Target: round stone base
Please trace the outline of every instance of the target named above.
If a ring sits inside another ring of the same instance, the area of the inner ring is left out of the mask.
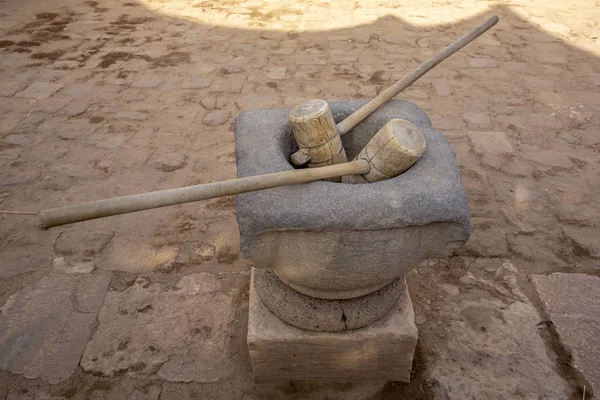
[[[396,304],[403,291],[404,286],[400,277],[388,285],[376,291],[357,298],[336,300],[315,298],[298,292],[285,284],[269,269],[255,269],[255,288],[258,295],[267,308],[283,321],[302,329],[323,332],[335,332],[356,329],[366,326],[380,319],[389,313]]]

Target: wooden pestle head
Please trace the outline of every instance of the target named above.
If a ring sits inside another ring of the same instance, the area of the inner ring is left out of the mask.
[[[360,153],[356,156],[355,160],[364,159],[368,161],[371,167],[370,171],[366,174],[358,176],[349,176],[343,177],[342,182],[347,183],[370,183],[392,178],[399,175],[411,167],[425,151],[426,145],[426,141],[422,132],[413,124],[407,120],[399,119],[392,119],[378,131]]]
[[[329,106],[326,101],[317,99],[309,101],[298,106],[293,109],[290,114],[289,119],[293,134],[301,150],[292,156],[291,163],[297,166],[302,165],[308,162],[308,166],[312,168],[337,164],[347,162],[347,158]],[[330,179],[339,183],[340,178]]]

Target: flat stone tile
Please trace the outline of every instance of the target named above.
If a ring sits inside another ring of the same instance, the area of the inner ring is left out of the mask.
[[[44,99],[49,97],[62,88],[64,85],[46,82],[34,82],[24,90],[15,94],[14,96],[17,97],[31,98]]]
[[[19,292],[10,297],[0,310],[0,324],[2,331],[0,338],[0,367],[30,379],[41,378],[55,384],[67,379],[75,372],[86,344],[92,332],[92,328],[110,280],[106,275],[88,275],[84,276],[53,274],[28,285]]]
[[[123,371],[134,377],[145,378],[155,375],[165,381],[210,383],[227,378],[233,370],[228,352],[231,332],[230,326],[234,312],[231,294],[221,290],[222,285],[217,277],[208,273],[200,273],[182,277],[173,289],[141,278],[123,292],[109,291],[98,317],[99,325],[85,352],[81,365],[86,371],[111,376]]]
[[[550,275],[532,275],[531,279],[546,312],[556,328],[561,342],[571,354],[573,359],[573,367],[580,372],[595,395],[600,394],[600,277],[576,273],[554,273]]]

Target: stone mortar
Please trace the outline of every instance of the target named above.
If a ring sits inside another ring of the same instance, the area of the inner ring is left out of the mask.
[[[321,181],[237,195],[237,218],[240,232],[242,256],[253,261],[255,267],[272,269],[282,281],[303,294],[324,299],[342,299],[362,296],[384,287],[426,259],[447,257],[468,239],[470,232],[469,211],[454,153],[443,136],[433,128],[426,114],[411,102],[395,100],[387,103],[342,137],[349,158],[354,157],[380,128],[392,118],[407,119],[421,129],[427,141],[427,149],[421,158],[406,172],[395,178],[371,184],[346,184]],[[293,169],[288,158],[297,149],[287,120],[291,108],[243,112],[235,121],[235,139],[238,176],[243,177]],[[330,102],[335,121],[339,121],[363,105],[365,101]]]

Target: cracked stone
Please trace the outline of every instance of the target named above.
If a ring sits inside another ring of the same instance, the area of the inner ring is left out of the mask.
[[[437,80],[432,83],[435,90],[438,96],[443,97],[451,96],[452,92],[450,85],[445,81],[441,81]]]
[[[242,97],[236,101],[236,105],[242,110],[246,110],[262,108],[272,108],[276,106],[281,104],[281,100],[279,96],[275,95],[250,95]]]
[[[23,90],[27,84],[25,83],[27,82],[11,81],[0,81],[0,96],[9,97],[13,96],[14,94]]]
[[[138,79],[134,80],[134,81],[131,85],[131,87],[136,88],[156,88],[162,84],[164,80],[163,79],[159,77],[147,76],[145,77],[143,76]]]
[[[202,119],[202,123],[209,126],[214,126],[223,125],[229,118],[231,114],[228,110],[216,110],[215,111],[211,111],[205,115]]]
[[[208,110],[215,109],[217,105],[217,100],[215,96],[207,96],[209,97],[204,97],[200,102],[203,107]]]
[[[111,232],[97,232],[79,228],[75,228],[73,229],[62,232],[55,242],[54,249],[56,253],[65,256],[75,256],[81,258],[92,257],[101,252],[112,239],[115,233]]]
[[[469,63],[469,65],[473,68],[492,68],[497,66],[497,62],[493,59],[489,58],[470,58]]]
[[[424,299],[417,290],[410,293],[417,298],[415,315],[422,315],[419,340],[424,352],[424,384],[430,388],[436,400],[457,400],[483,398],[506,399],[547,399],[572,398],[572,387],[556,370],[556,360],[552,358],[540,334],[542,318],[536,309],[521,292],[514,275],[507,275],[489,280],[480,278],[481,274],[491,275],[483,270],[505,263],[500,259],[478,258],[469,263],[468,270],[459,277],[460,287],[458,296],[448,296],[448,289],[455,293],[454,282],[458,276],[439,274],[439,266],[451,264],[442,259],[435,273],[412,275],[410,281],[414,288],[431,288]],[[512,264],[509,269],[517,272]]]
[[[491,119],[487,113],[477,112],[468,112],[463,114],[463,118],[465,122],[477,128],[488,128],[491,124]]]
[[[212,80],[208,78],[196,75],[195,76],[191,76],[185,79],[183,83],[182,84],[182,88],[185,89],[199,89],[206,88],[210,86],[212,82]]]
[[[152,283],[139,277],[134,285],[122,292],[108,292],[98,317],[99,325],[92,339],[86,348],[81,364],[85,371],[111,376],[124,371],[135,378],[147,378],[154,374],[166,381],[211,383],[224,379],[231,375],[232,369],[229,346],[234,312],[231,295],[221,292],[221,283],[213,274],[199,273],[182,277],[174,288],[168,288],[160,283]]]
[[[507,138],[504,132],[472,132],[471,130],[468,134],[474,149],[478,153],[482,154],[497,153],[513,153],[514,150],[510,142]]]
[[[570,239],[572,244],[576,251],[582,254],[596,259],[600,259],[600,237],[598,234],[598,229],[587,227],[583,227],[571,225],[564,225],[562,228],[564,234]]]
[[[28,285],[19,292],[11,296],[0,310],[0,322],[3,332],[0,336],[0,367],[30,379],[42,378],[53,384],[66,380],[75,372],[87,342],[92,332],[92,328],[109,283],[109,277],[104,275],[88,275],[84,276],[53,274]],[[75,295],[75,302],[70,298]]]
[[[286,67],[272,67],[265,70],[266,74],[269,79],[285,79],[286,75],[287,69]]]
[[[598,396],[600,389],[600,278],[588,275],[575,273],[554,273],[548,276],[542,275],[532,275],[531,279],[545,310],[556,329],[561,342],[573,357],[573,367],[581,373],[593,391],[594,397]]]
[[[458,251],[461,254],[465,254],[489,257],[504,257],[510,255],[506,234],[502,228],[493,219],[479,218],[476,217],[471,219],[472,227],[472,232],[468,241],[464,247]]]
[[[24,90],[15,94],[14,97],[22,97],[29,98],[44,99],[49,97],[62,88],[65,85],[46,82],[34,82]]]
[[[188,155],[178,151],[170,151],[168,152],[158,152],[153,155],[152,158],[151,164],[153,168],[163,172],[172,172],[184,168],[187,164]]]

